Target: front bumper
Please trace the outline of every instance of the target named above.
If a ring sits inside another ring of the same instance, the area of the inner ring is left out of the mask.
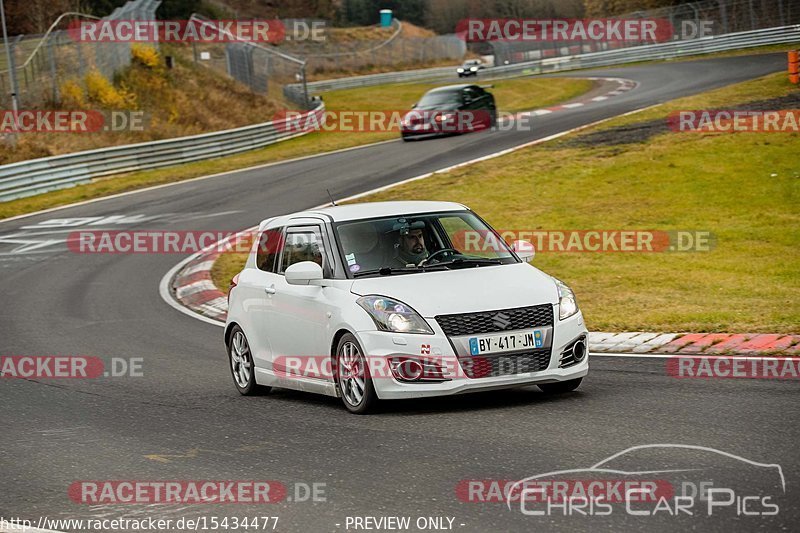
[[[464,132],[453,131],[449,131],[445,129],[429,123],[409,126],[401,126],[401,136],[405,138],[424,139],[424,138],[443,137],[457,135]]]
[[[559,367],[562,352],[580,337],[589,337],[582,316],[578,314],[565,321],[557,321],[552,330],[552,343],[548,365],[540,371],[485,377],[470,378],[460,364],[456,353],[449,339],[432,319],[427,320],[436,333],[432,335],[401,334],[375,331],[358,332],[359,341],[370,361],[371,368],[388,369],[388,358],[402,356],[413,357],[437,362],[445,368],[445,381],[428,381],[408,382],[400,381],[388,372],[380,370],[371,372],[376,393],[380,399],[395,399],[429,397],[509,388],[571,380],[583,377],[588,373],[588,354],[581,362],[565,368]]]

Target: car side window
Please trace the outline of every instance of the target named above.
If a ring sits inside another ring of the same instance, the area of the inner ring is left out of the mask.
[[[304,227],[300,228],[289,228],[286,234],[281,257],[279,273],[283,273],[290,265],[303,261],[313,261],[325,269],[323,249],[323,243],[320,230],[316,227]]]
[[[256,251],[256,267],[261,270],[269,272],[277,272],[277,259],[283,247],[282,237],[283,233],[283,228],[272,228],[264,230],[259,237],[258,247]]]

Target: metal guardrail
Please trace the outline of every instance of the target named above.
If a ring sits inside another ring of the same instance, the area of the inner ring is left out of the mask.
[[[234,129],[193,136],[101,149],[26,161],[0,166],[0,201],[7,201],[89,182],[95,178],[116,175],[139,170],[150,169],[223,156],[257,148],[301,134],[293,131],[281,131],[277,126],[285,121],[276,121]],[[696,39],[540,60],[488,68],[485,75],[497,77],[554,72],[614,65],[647,60],[664,59],[773,44],[800,42],[800,24]],[[453,67],[444,67],[355,77],[309,83],[309,89],[317,92],[395,82],[402,82],[453,77]],[[321,103],[309,113],[315,113],[321,121],[325,106]]]
[[[280,124],[285,124],[287,119],[204,134],[74,153],[26,161],[0,166],[0,201],[7,201],[88,183],[93,179],[219,157],[255,149],[305,133],[289,127],[282,129]],[[321,102],[307,114],[313,114],[322,121],[325,105]]]
[[[499,77],[523,74],[536,74],[617,65],[641,61],[666,59],[767,45],[800,42],[800,25],[787,26],[664,43],[638,46],[612,50],[537,60],[487,68],[482,72],[482,77]],[[389,83],[427,80],[448,79],[454,76],[454,67],[437,68],[396,72],[322,81],[308,83],[308,91],[317,93],[334,90],[371,86]],[[298,90],[297,85],[285,86],[285,92]]]

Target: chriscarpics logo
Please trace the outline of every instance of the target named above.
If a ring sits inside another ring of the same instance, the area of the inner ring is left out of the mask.
[[[575,467],[533,475],[503,486],[503,494],[507,507],[533,518],[564,516],[608,516],[619,513],[637,517],[660,517],[665,518],[706,517],[744,519],[779,515],[787,487],[780,464],[759,462],[721,450],[697,445],[671,444],[646,444],[632,447],[612,455],[589,467]],[[482,486],[472,485],[467,493],[477,497],[491,496],[491,492],[481,492]]]

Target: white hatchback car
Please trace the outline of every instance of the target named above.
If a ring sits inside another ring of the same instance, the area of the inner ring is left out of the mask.
[[[258,236],[243,270],[232,280],[225,337],[233,379],[239,392],[246,395],[276,386],[340,397],[348,411],[365,414],[378,400],[435,396],[534,385],[549,393],[574,391],[588,371],[587,329],[572,291],[563,283],[528,264],[534,249],[527,241],[517,241],[510,246],[474,212],[457,203],[416,201],[370,203],[322,208],[269,219],[259,225]]]

